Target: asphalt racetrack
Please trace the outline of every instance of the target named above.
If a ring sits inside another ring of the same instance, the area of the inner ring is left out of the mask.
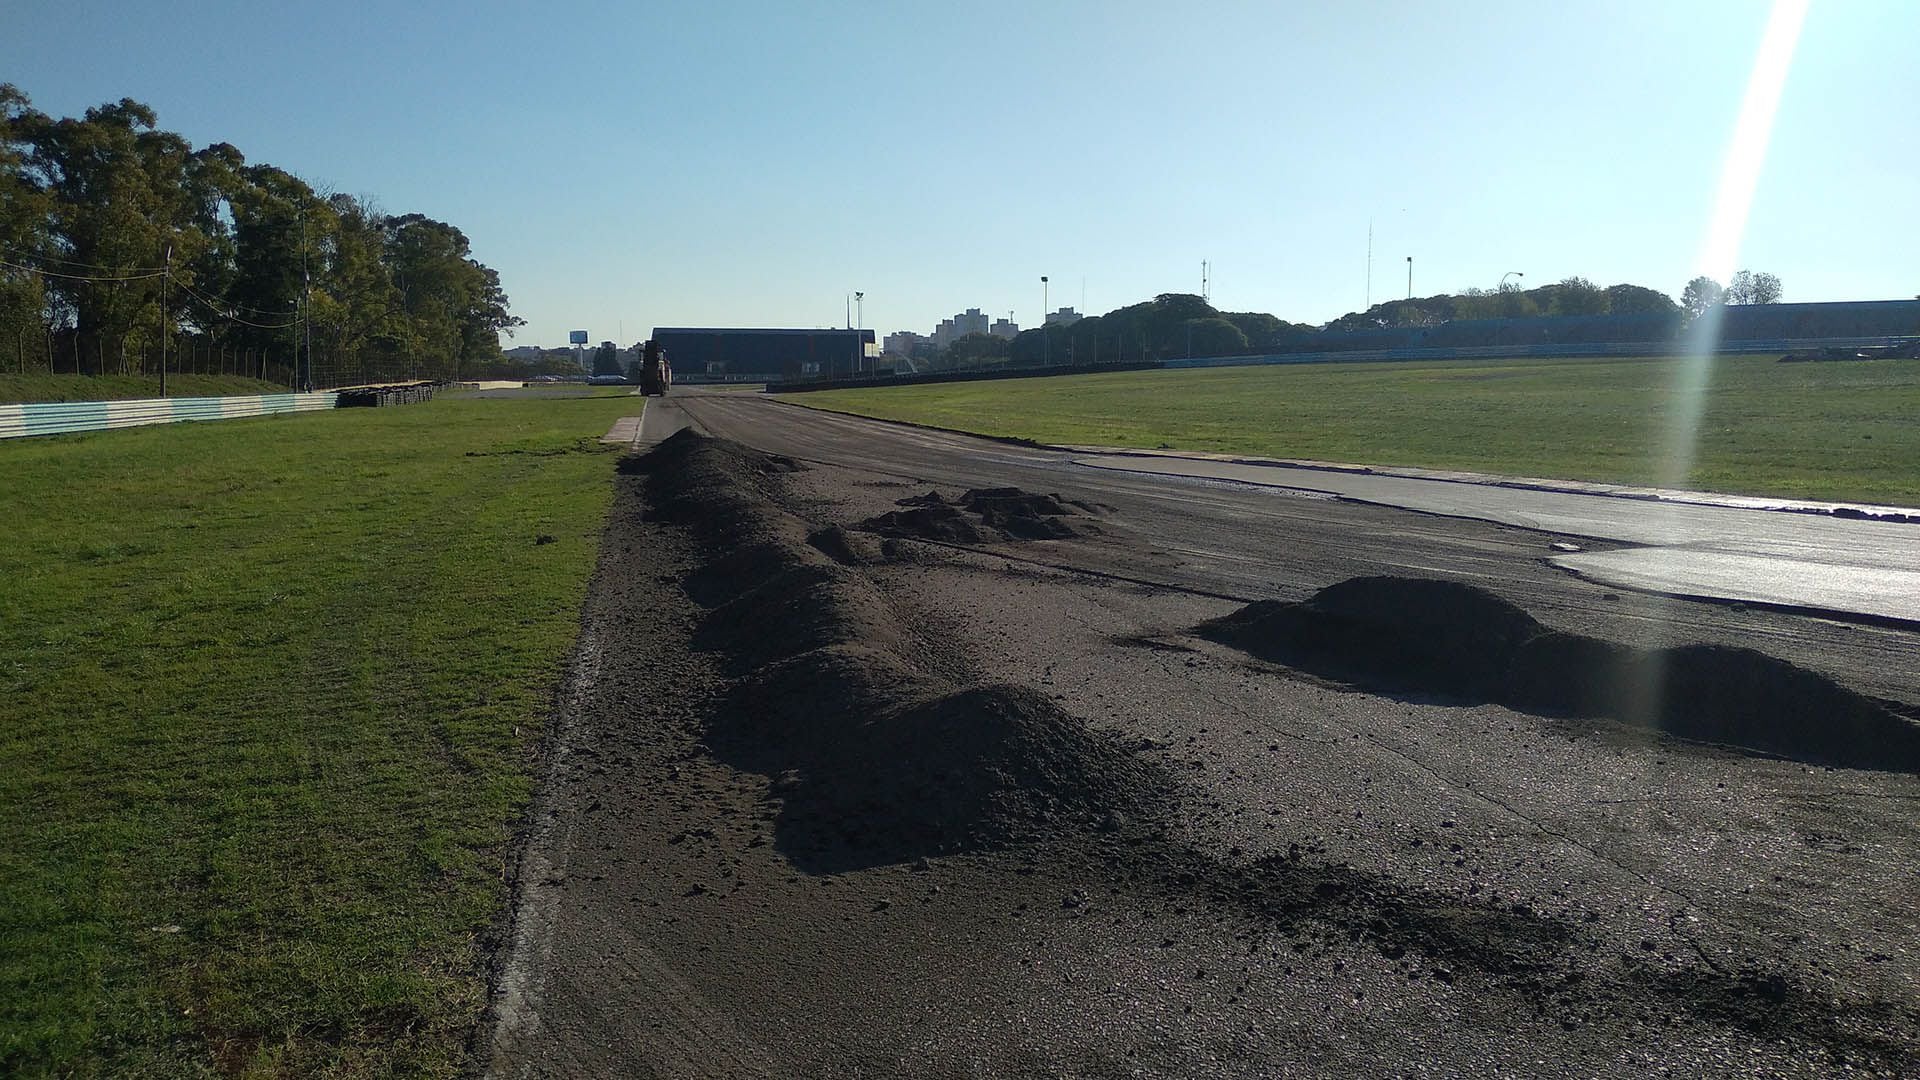
[[[1088,465],[1088,457],[808,410],[751,393],[681,389],[648,403],[637,455],[627,459],[516,878],[513,938],[501,955],[487,1056],[493,1076],[1828,1076],[1920,1073],[1920,669],[1920,636],[1899,610],[1851,612],[1831,597],[1664,596],[1715,590],[1562,561],[1659,549],[1785,562],[1747,577],[1800,577],[1793,560],[1821,562],[1899,595],[1902,526],[1753,512],[1736,519],[1687,516],[1663,534],[1629,500],[1591,498],[1558,510],[1519,490],[1492,507],[1387,505],[1372,496]],[[1868,531],[1863,545],[1809,536],[1841,523]]]

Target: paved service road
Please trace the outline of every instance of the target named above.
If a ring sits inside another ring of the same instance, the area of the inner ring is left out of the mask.
[[[1800,513],[1642,500],[1329,470],[1315,470],[1178,458],[1093,455],[1074,458],[1082,466],[1157,475],[1203,478],[1324,493],[1355,500],[1430,513],[1473,518],[1566,535],[1607,539],[1640,546],[1611,552],[1566,554],[1553,559],[1554,564],[1615,585],[1656,592],[1804,608],[1920,623],[1920,526]]]

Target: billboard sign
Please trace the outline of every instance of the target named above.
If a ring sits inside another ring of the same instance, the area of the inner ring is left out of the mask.
[[[589,339],[588,331],[584,330],[573,330],[569,332],[569,343],[573,345],[584,345],[588,343]]]

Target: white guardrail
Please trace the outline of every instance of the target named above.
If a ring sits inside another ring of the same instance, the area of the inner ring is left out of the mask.
[[[165,423],[215,420],[334,409],[339,394],[330,392],[210,397],[0,404],[0,439],[42,435],[86,432]]]

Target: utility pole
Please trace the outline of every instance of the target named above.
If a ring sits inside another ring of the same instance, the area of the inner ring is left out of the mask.
[[[166,376],[167,372],[168,335],[167,330],[167,288],[170,278],[171,256],[172,246],[170,241],[166,248],[160,295],[160,326],[161,348],[160,379],[160,397],[165,398],[167,394]]]
[[[308,261],[306,226],[306,200],[302,198],[300,212],[302,269],[303,279],[302,324],[300,340],[296,344],[296,372],[304,370],[304,378],[299,379],[299,389],[306,392],[312,392],[311,327],[311,282]],[[299,353],[304,353],[304,369],[299,362]]]

